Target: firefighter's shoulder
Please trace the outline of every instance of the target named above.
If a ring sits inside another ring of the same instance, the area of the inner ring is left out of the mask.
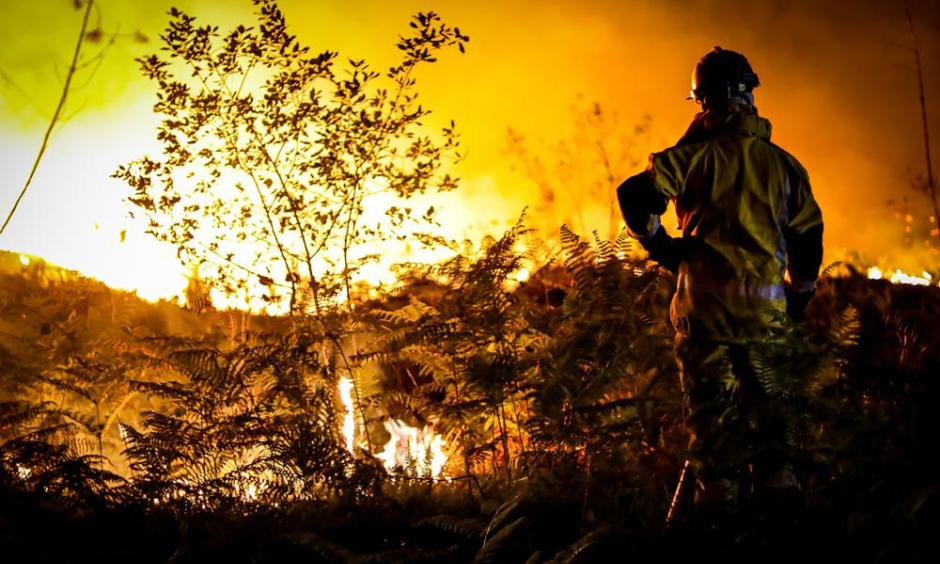
[[[768,140],[766,142],[779,154],[784,163],[802,179],[808,182],[809,175],[806,169],[799,160],[799,159],[778,145]]]

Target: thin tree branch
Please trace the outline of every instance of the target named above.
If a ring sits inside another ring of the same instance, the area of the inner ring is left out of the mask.
[[[930,145],[928,120],[925,97],[925,93],[920,50],[918,44],[914,26],[914,22],[909,0],[904,0],[904,7],[912,43],[912,50],[914,54],[917,74],[919,98],[921,112],[927,176],[927,187],[933,209],[934,224],[940,221],[940,205],[938,201],[933,173]],[[940,236],[940,230],[933,229],[934,237]]]
[[[72,80],[77,69],[81,49],[85,39],[86,31],[94,0],[87,0],[86,8],[83,17],[80,31],[71,62],[65,81],[59,101],[43,137],[41,145],[26,181],[0,229],[0,235],[4,232],[31,184],[48,145],[52,133],[59,119],[65,105],[70,89]]]
[[[11,89],[22,96],[24,100],[28,102],[31,107],[41,116],[48,119],[48,115],[45,109],[41,108],[33,99],[33,96],[31,95],[16,83],[10,75],[0,68],[0,80],[6,82]]]
[[[286,273],[290,281],[291,293],[289,305],[289,310],[293,311],[296,300],[297,285],[290,264],[287,257],[285,248],[278,235],[271,209],[264,196],[258,180],[253,172],[245,163],[237,144],[237,139],[233,139],[232,134],[226,130],[226,137],[222,140],[228,143],[229,149],[236,160],[239,169],[249,177],[255,189],[269,225],[276,247],[284,264]],[[198,78],[206,91],[211,91],[206,78],[202,76],[197,66],[193,65],[194,76]],[[229,102],[234,103],[235,99],[232,93],[228,88],[223,79],[213,65],[213,69],[222,86],[229,95]],[[221,106],[216,113],[221,122],[226,123],[227,117],[222,114]],[[234,118],[230,123],[235,123]]]

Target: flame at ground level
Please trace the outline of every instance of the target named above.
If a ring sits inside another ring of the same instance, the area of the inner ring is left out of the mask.
[[[375,455],[390,474],[402,473],[411,474],[422,477],[441,478],[446,463],[449,457],[444,451],[445,443],[442,436],[437,434],[429,427],[418,429],[396,419],[390,419],[383,423],[391,438],[385,445],[382,452]],[[338,391],[344,410],[342,432],[346,449],[351,453],[355,453],[356,431],[353,394],[355,389],[353,380],[347,377],[341,377],[338,384]]]
[[[895,271],[886,278],[893,284],[921,285],[926,286],[932,284],[932,275],[925,270],[919,276],[906,273],[899,269],[895,269]],[[885,279],[885,274],[878,266],[873,266],[868,269],[867,274],[868,278],[874,280],[880,280]]]
[[[376,455],[383,463],[387,471],[392,472],[412,471],[419,476],[438,478],[442,477],[443,470],[449,456],[443,451],[445,444],[443,437],[437,434],[429,427],[421,429],[412,427],[397,419],[390,419],[383,424],[391,436],[382,453]]]
[[[353,382],[350,378],[342,377],[339,381],[338,387],[341,400],[345,409],[342,428],[342,433],[344,437],[346,449],[351,453],[354,453],[355,443],[355,421],[352,394],[354,386]]]

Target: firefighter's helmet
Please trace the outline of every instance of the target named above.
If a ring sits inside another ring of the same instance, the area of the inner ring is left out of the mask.
[[[704,55],[695,67],[692,78],[691,97],[699,103],[709,104],[725,102],[733,98],[749,93],[760,84],[757,74],[753,70],[745,56],[739,53],[716,46],[713,50]]]

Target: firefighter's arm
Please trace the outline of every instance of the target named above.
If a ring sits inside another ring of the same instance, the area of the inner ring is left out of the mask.
[[[815,292],[816,283],[823,256],[823,220],[821,211],[813,196],[806,172],[801,170],[798,181],[792,191],[788,202],[789,220],[784,230],[788,253],[788,263],[787,268],[790,280],[788,291],[788,312],[793,319],[798,320],[802,319],[805,309]]]
[[[677,272],[680,259],[677,249],[677,242],[667,234],[660,221],[660,215],[666,211],[670,199],[657,187],[652,168],[626,179],[617,189],[617,197],[629,234],[638,240],[647,251],[651,259],[673,272]]]

